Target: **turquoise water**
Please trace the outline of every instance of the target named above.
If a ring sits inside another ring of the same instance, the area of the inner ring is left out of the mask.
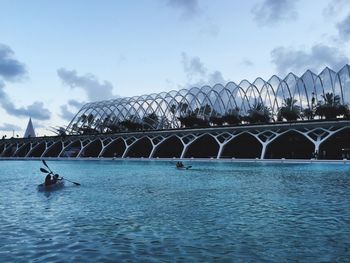
[[[198,262],[290,262],[350,261],[350,165],[302,164],[220,163],[192,163],[193,170],[176,170],[172,162],[70,161],[54,161],[48,162],[52,169],[65,177],[82,184],[77,186],[67,182],[65,188],[49,193],[38,192],[35,186],[44,180],[44,175],[38,171],[42,164],[38,161],[0,161],[0,262]]]

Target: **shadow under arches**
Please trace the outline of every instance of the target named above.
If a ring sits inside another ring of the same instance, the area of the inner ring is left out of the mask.
[[[87,144],[83,149],[79,156],[80,157],[98,157],[101,152],[102,148],[102,143],[100,139],[95,139],[95,140]]]
[[[126,147],[126,145],[123,139],[121,138],[117,138],[108,144],[102,152],[101,155],[103,157],[122,157],[125,151]]]
[[[143,137],[141,138],[132,144],[126,153],[125,157],[140,158],[142,157],[147,158],[149,157],[152,151],[153,147],[153,146],[150,139],[147,137]]]
[[[72,142],[65,147],[60,154],[59,157],[77,157],[81,149],[81,144],[80,140],[76,140]]]
[[[346,128],[336,132],[323,142],[320,144],[318,158],[321,159],[334,159],[332,160],[341,159],[350,159],[350,128]]]
[[[264,159],[279,159],[283,158],[290,159],[310,159],[315,149],[315,145],[305,136],[299,132],[291,130],[284,133],[268,144],[266,150]]]
[[[12,157],[15,153],[17,150],[17,145],[18,144],[14,143],[12,144],[11,144],[7,147],[4,150],[1,156],[4,157]]]
[[[222,153],[220,157],[221,158],[261,158],[262,146],[261,144],[254,136],[247,132],[244,132],[233,138],[224,145]]]
[[[18,149],[15,154],[14,157],[23,157],[28,156],[26,155],[30,152],[31,148],[31,144],[32,143],[28,142],[24,144],[19,148]]]
[[[63,148],[63,144],[62,141],[59,141],[54,143],[43,153],[42,157],[58,157]]]
[[[152,157],[157,158],[174,158],[172,157],[180,158],[184,148],[184,146],[182,142],[177,135],[173,135],[163,141],[156,149]]]
[[[46,142],[44,141],[42,142],[41,142],[34,146],[30,151],[26,157],[41,157],[44,152],[46,149]]]
[[[187,158],[192,158],[190,157],[197,158],[217,158],[218,153],[220,148],[218,143],[214,137],[212,135],[208,134],[204,134],[193,141],[188,147],[184,157]]]

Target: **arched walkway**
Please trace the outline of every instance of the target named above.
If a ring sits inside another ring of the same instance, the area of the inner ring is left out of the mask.
[[[219,146],[216,140],[210,135],[206,134],[197,139],[190,144],[185,154],[185,158],[192,158],[190,157],[199,158],[209,158],[211,157],[216,158],[218,154],[219,148]]]
[[[170,158],[174,157],[178,158],[181,157],[182,152],[184,147],[180,139],[176,136],[170,136],[172,137],[168,138],[159,145],[155,151],[153,155],[153,157],[158,158],[156,157],[163,158]]]
[[[41,156],[45,150],[46,149],[46,145],[45,142],[42,142],[32,148],[31,152],[30,152],[28,157],[41,157]]]
[[[80,151],[81,149],[81,144],[79,140],[76,141],[66,147],[60,155],[60,157],[76,157]]]
[[[44,155],[44,157],[58,157],[58,156],[62,150],[63,149],[62,142],[60,141],[58,142],[57,142],[50,146]]]
[[[0,157],[5,147],[5,143],[4,143],[0,145]]]
[[[149,138],[145,137],[143,137],[143,138],[134,143],[130,148],[126,155],[126,157],[131,157],[138,158],[143,157],[148,158],[153,148],[153,146]]]
[[[319,159],[350,159],[350,129],[345,129],[343,130],[338,132],[333,135],[320,145],[319,150]]]
[[[237,136],[227,143],[224,147],[221,155],[220,158],[230,158],[234,157],[235,158],[260,158],[262,149],[262,145],[261,144],[255,137],[248,133],[244,133],[242,134]]]
[[[12,157],[17,149],[17,145],[15,144],[14,144],[10,145],[10,146],[6,148],[2,154],[2,157]]]
[[[25,143],[27,144],[22,145],[17,151],[15,155],[15,157],[25,157],[29,152],[31,148],[31,147],[30,143]]]
[[[85,147],[80,155],[80,157],[98,157],[102,149],[102,144],[100,140],[98,139],[97,139],[90,143]]]
[[[103,157],[122,157],[125,151],[126,147],[125,142],[120,137],[109,144],[104,150],[102,154]]]
[[[283,158],[290,159],[310,159],[315,149],[314,144],[303,135],[295,131],[289,131],[276,139],[269,144],[268,145],[266,150],[265,159],[279,159]]]

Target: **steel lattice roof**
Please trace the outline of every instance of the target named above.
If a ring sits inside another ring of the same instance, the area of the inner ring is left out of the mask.
[[[74,134],[82,127],[88,127],[92,129],[100,129],[114,123],[117,123],[128,119],[138,122],[151,114],[155,114],[158,120],[148,124],[148,129],[159,129],[180,128],[180,123],[177,117],[186,112],[191,112],[196,111],[198,117],[217,115],[223,115],[233,109],[240,108],[240,115],[245,115],[250,108],[257,102],[262,103],[271,110],[272,116],[275,120],[278,110],[282,105],[284,99],[290,97],[297,100],[297,105],[304,109],[310,107],[312,97],[319,101],[325,93],[332,93],[340,96],[341,104],[350,104],[350,65],[345,65],[340,71],[336,72],[327,67],[318,75],[309,70],[299,77],[290,72],[283,80],[274,74],[267,82],[260,77],[256,79],[252,83],[247,80],[243,80],[238,84],[229,81],[225,86],[218,84],[212,87],[208,86],[204,86],[200,88],[194,87],[190,89],[173,90],[169,92],[164,92],[157,94],[153,94],[88,103],[84,105],[74,117],[67,128],[67,133]],[[94,117],[88,118],[89,115]]]

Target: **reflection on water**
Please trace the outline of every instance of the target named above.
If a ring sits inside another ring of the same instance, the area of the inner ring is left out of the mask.
[[[67,178],[82,183],[80,187],[67,182],[65,188],[49,193],[38,192],[36,186],[44,180],[44,176],[38,171],[42,164],[38,161],[1,161],[0,166],[0,262],[63,262],[110,262],[131,261],[148,262],[171,261],[190,262],[239,261],[243,262],[320,261],[347,261],[350,257],[350,214],[348,201],[350,196],[350,171],[347,165],[233,163],[192,163],[193,170],[177,170],[172,162],[127,162],[69,161],[48,162],[52,169]]]

